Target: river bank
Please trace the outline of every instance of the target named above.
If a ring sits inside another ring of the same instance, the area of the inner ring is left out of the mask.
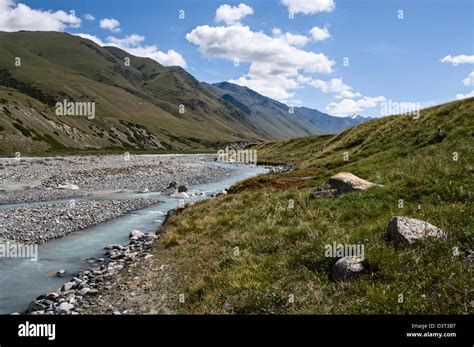
[[[162,191],[137,192],[125,185],[123,192],[112,192],[107,194],[97,191],[92,195],[52,201],[37,201],[12,205],[6,204],[0,206],[0,216],[4,217],[2,224],[16,227],[18,232],[9,232],[9,239],[21,241],[20,236],[30,240],[31,233],[37,238],[39,259],[35,262],[28,259],[0,259],[0,313],[24,312],[31,300],[41,294],[54,292],[47,300],[54,298],[61,300],[60,304],[72,298],[73,291],[63,298],[61,291],[64,283],[79,279],[78,287],[72,286],[70,290],[95,289],[83,275],[92,280],[97,275],[107,277],[112,272],[110,280],[94,280],[96,284],[103,283],[105,287],[99,287],[100,295],[115,283],[114,277],[123,272],[120,266],[143,263],[146,255],[141,249],[146,250],[142,241],[132,240],[133,246],[129,249],[129,232],[137,228],[147,234],[154,234],[163,221],[167,212],[179,208],[184,202],[193,203],[217,195],[239,181],[258,174],[268,172],[267,168],[215,162],[212,156],[178,156],[170,159],[185,165],[180,165],[182,172],[188,164],[191,171],[169,176],[162,179]],[[60,234],[56,240],[42,239],[41,225],[45,220],[56,227]],[[99,221],[100,216],[107,210],[106,216],[121,210],[134,205],[137,209],[104,222]],[[91,225],[73,232],[68,227],[64,233],[62,226],[72,226],[87,222],[87,218],[91,218]],[[55,217],[57,213],[66,219],[74,217],[65,224],[58,223]],[[183,186],[188,189],[186,194],[171,194]],[[85,306],[74,305],[79,309],[70,312],[79,312],[87,310],[87,299]],[[108,257],[118,250],[127,252],[112,259]],[[30,233],[21,228],[22,219],[24,226],[39,231]],[[108,249],[105,255],[103,248],[114,244],[116,249]],[[78,214],[72,214],[70,208],[71,201]],[[50,314],[49,306],[41,310],[45,314]],[[95,291],[87,295],[88,300],[93,298]],[[55,274],[62,269],[60,278]],[[187,181],[179,179],[184,177],[190,177]],[[133,261],[127,260],[132,253]],[[196,185],[188,182],[203,182]],[[174,189],[175,182],[180,182]]]

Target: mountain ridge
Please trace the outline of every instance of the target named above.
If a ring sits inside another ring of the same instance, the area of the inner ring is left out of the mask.
[[[296,137],[321,134],[316,125],[299,114],[290,114],[286,105],[265,97],[247,88],[248,97],[254,98],[253,109],[240,100],[240,93],[222,92],[221,88],[201,82],[180,67],[166,67],[149,58],[136,57],[116,47],[107,46],[102,47],[88,39],[61,32],[22,31],[18,32],[0,32],[0,135],[4,144],[1,149],[4,154],[20,153],[36,153],[89,150],[143,150],[198,151],[222,148],[226,143],[241,142],[245,143],[273,140],[283,140]],[[55,104],[64,100],[95,103],[96,118],[59,116],[55,114]],[[18,57],[21,64],[15,66]]]

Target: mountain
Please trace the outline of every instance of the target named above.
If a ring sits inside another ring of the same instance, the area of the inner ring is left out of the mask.
[[[326,114],[314,109],[312,109],[305,107],[299,107],[295,109],[295,113],[299,116],[305,119],[326,134],[334,134],[339,133],[344,130],[352,127],[362,123],[370,119],[359,116],[347,117],[337,117]]]
[[[202,83],[208,90],[217,95],[223,100],[237,108],[249,117],[262,133],[266,134],[267,137],[279,139],[288,139],[288,137],[297,137],[321,134],[319,129],[303,118],[294,113],[289,112],[289,106],[264,96],[246,87],[226,82],[211,84]]]
[[[92,149],[202,150],[222,147],[225,143],[283,139],[316,133],[314,126],[302,120],[302,129],[290,122],[277,123],[278,131],[273,131],[276,122],[269,122],[258,115],[251,115],[219,95],[215,94],[180,67],[165,67],[151,59],[136,57],[116,47],[102,47],[87,39],[65,33],[53,32],[0,32],[0,137],[2,141],[1,152],[7,154],[16,153],[37,153]],[[56,103],[65,101],[95,103],[95,117],[73,116],[56,115]]]
[[[248,88],[226,82],[222,82],[211,85],[204,84],[207,88],[245,113],[255,117],[257,123],[261,122],[262,131],[266,131],[269,136],[276,137],[283,140],[289,128],[294,138],[295,137],[318,134],[333,134],[338,133],[346,129],[364,122],[369,119],[360,116],[350,117],[335,117],[317,110],[304,107],[293,107],[294,113],[289,113],[289,106],[264,96]]]

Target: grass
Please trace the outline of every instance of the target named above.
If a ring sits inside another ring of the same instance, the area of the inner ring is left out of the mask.
[[[384,118],[360,125],[334,137],[310,137],[283,142],[257,145],[259,161],[296,164],[293,172],[256,177],[234,186],[228,195],[193,205],[168,220],[154,252],[156,257],[163,256],[173,261],[177,291],[185,294],[185,302],[176,306],[177,312],[185,313],[290,314],[454,314],[473,313],[473,262],[467,258],[474,245],[472,191],[473,156],[472,151],[474,98],[425,110],[418,121],[404,116]],[[400,215],[424,220],[448,232],[448,240],[427,240],[413,246],[396,248],[383,239],[391,217]],[[348,244],[363,244],[370,269],[353,282],[334,282],[329,278],[330,268],[337,259],[325,257],[324,246],[334,242]],[[310,193],[330,176],[340,171],[347,171],[385,186],[334,198],[310,199]],[[349,160],[343,160],[344,152],[349,152]],[[294,208],[289,208],[290,200],[294,200]],[[306,181],[298,178],[314,176]]]
[[[58,136],[48,129],[43,120],[36,117],[22,117],[26,127],[48,134],[72,152],[85,147],[105,148],[118,146],[113,142],[99,137],[88,127],[92,122],[99,130],[106,131],[114,127],[124,131],[125,126],[118,126],[121,120],[145,126],[149,132],[176,152],[181,150],[208,149],[205,144],[219,141],[232,142],[250,139],[266,139],[266,134],[254,127],[253,123],[236,109],[224,104],[217,96],[209,93],[190,75],[184,70],[176,67],[165,67],[151,59],[135,57],[117,48],[101,47],[88,40],[64,33],[50,32],[21,32],[9,33],[1,32],[0,37],[0,118],[0,123],[7,122],[12,115],[11,104],[16,101],[26,109],[30,106],[45,113],[49,121],[53,121],[60,127],[64,123],[85,133],[81,141],[71,139],[69,135],[63,132]],[[55,117],[54,104],[65,99],[72,101],[94,101],[96,105],[96,119],[92,121],[86,118]],[[4,138],[17,152],[30,153],[34,150],[31,141],[17,140],[16,132],[12,138],[8,132]],[[151,150],[160,148],[140,142],[137,146]],[[20,68],[14,66],[15,57],[21,57],[22,64]],[[181,115],[178,111],[180,104],[186,104],[186,113]],[[49,147],[52,152],[57,151],[47,143],[37,148],[43,150]],[[197,143],[189,143],[185,138],[194,138],[204,140]],[[14,97],[6,93],[6,87],[16,90]],[[131,65],[127,67],[123,63],[125,57],[131,58]],[[165,135],[162,129],[166,129],[175,139]]]

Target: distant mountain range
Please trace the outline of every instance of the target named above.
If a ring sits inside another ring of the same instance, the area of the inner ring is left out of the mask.
[[[180,67],[165,67],[151,59],[135,57],[120,49],[113,47],[102,47],[87,39],[60,32],[24,32],[0,33],[0,125],[1,153],[10,154],[15,152],[32,153],[56,152],[83,149],[139,149],[180,151],[185,150],[201,150],[221,147],[226,143],[277,140],[303,136],[338,132],[365,120],[361,118],[338,118],[307,108],[296,108],[291,113],[288,106],[261,95],[247,88],[225,82],[212,85],[200,82]],[[94,103],[95,117],[56,114],[56,103],[65,101]]]
[[[203,83],[210,90],[232,104],[243,112],[252,115],[261,122],[265,130],[272,131],[273,136],[282,135],[282,138],[287,137],[289,131],[295,131],[293,137],[300,136],[298,130],[302,130],[306,132],[313,132],[313,134],[334,134],[361,123],[370,119],[362,117],[357,115],[349,117],[335,117],[317,110],[305,107],[293,107],[293,114],[291,114],[289,106],[264,96],[248,88],[226,82],[222,82],[211,85]],[[273,124],[277,122],[285,125],[284,131],[279,132],[277,126]],[[296,125],[297,129],[293,129]]]

